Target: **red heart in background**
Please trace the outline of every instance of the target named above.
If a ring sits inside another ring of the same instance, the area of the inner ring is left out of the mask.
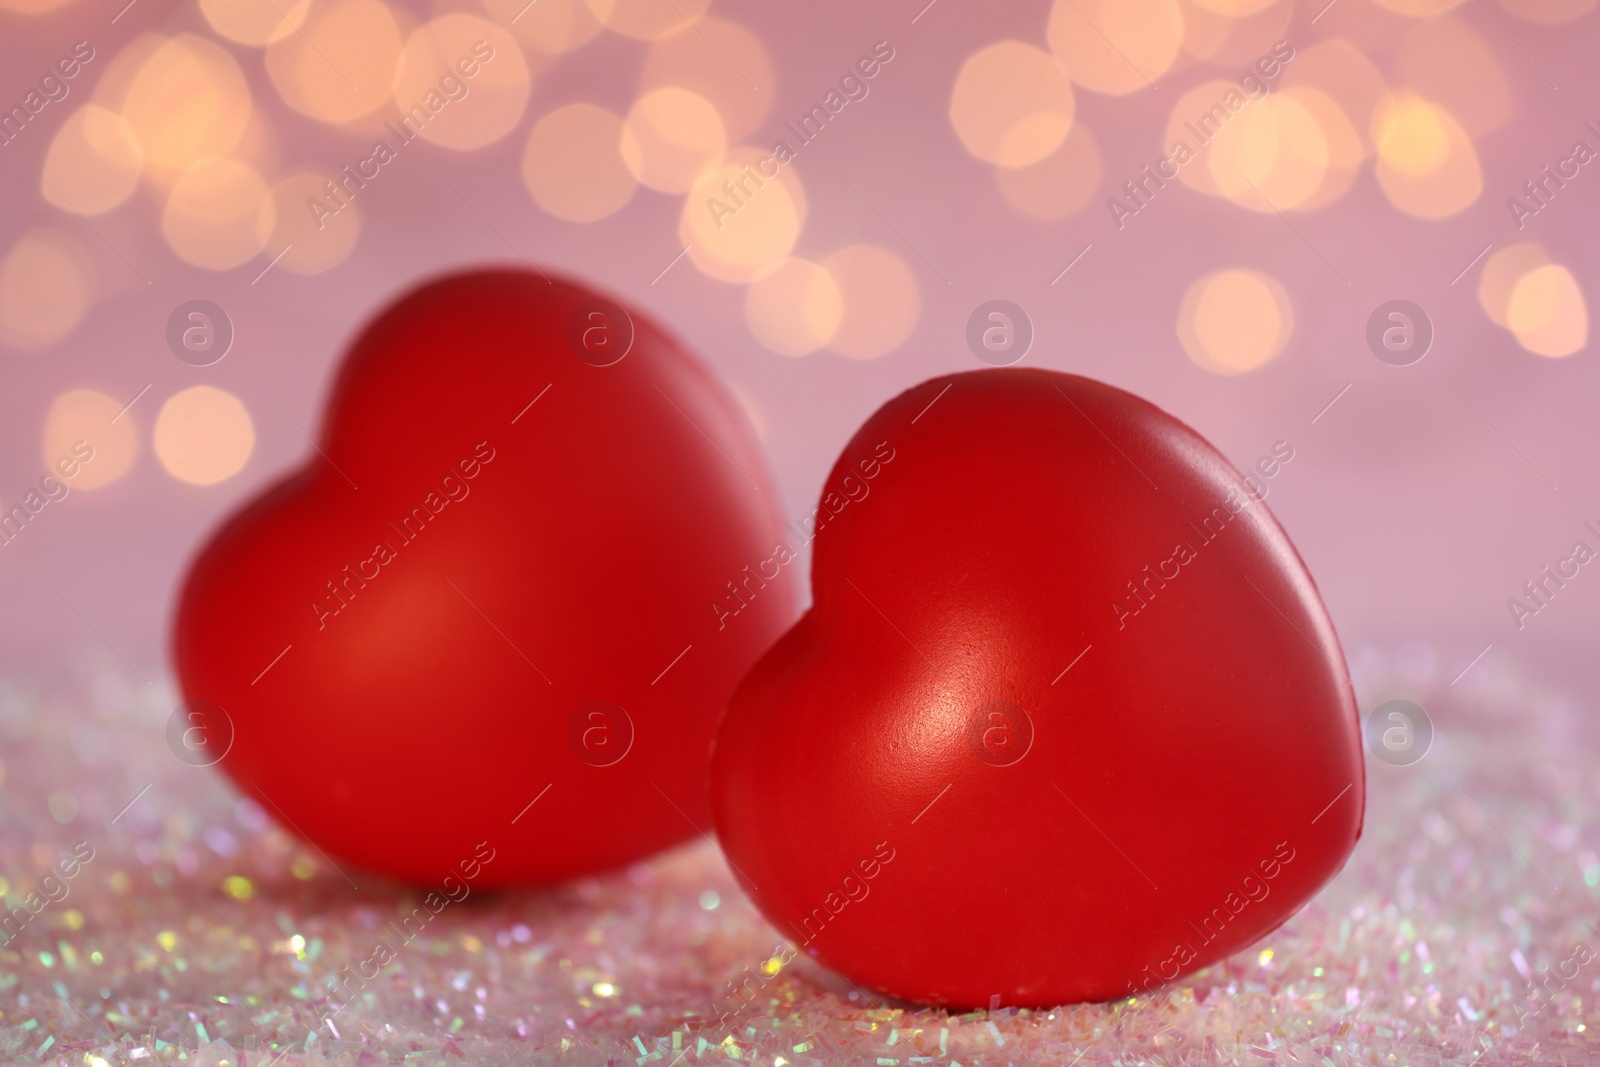
[[[761,455],[742,414],[710,374],[656,326],[574,285],[519,271],[489,271],[452,276],[417,289],[383,312],[354,344],[334,388],[317,457],[232,517],[195,561],[177,612],[175,654],[194,728],[182,735],[190,748],[226,750],[221,766],[243,790],[334,858],[424,884],[465,872],[479,885],[551,881],[624,863],[681,840],[708,824],[707,755],[716,720],[739,677],[792,618],[797,600],[791,573],[750,577],[772,553],[779,529]],[[736,615],[710,604],[729,595],[732,582],[743,592]]]
[[[1281,528],[1225,459],[1197,434],[1147,402],[1088,378],[1008,368],[937,378],[890,400],[855,435],[829,478],[823,497],[850,500],[815,542],[812,607],[749,672],[720,726],[713,758],[713,802],[722,846],[758,907],[796,945],[857,982],[909,1000],[954,1006],[1041,1005],[1127,997],[1204,966],[1253,942],[1292,915],[1342,866],[1360,834],[1365,782],[1355,703],[1336,637],[1310,577]]]

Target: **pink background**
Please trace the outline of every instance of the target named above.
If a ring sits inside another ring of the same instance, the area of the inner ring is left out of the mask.
[[[585,99],[626,114],[646,44],[607,33],[536,70],[531,101],[513,134],[470,156],[418,143],[361,198],[363,233],[353,255],[325,275],[258,274],[269,256],[219,274],[187,267],[164,246],[154,222],[159,206],[144,192],[94,223],[152,280],[148,286],[86,224],[41,200],[38,174],[50,138],[118,50],[141,31],[207,30],[194,4],[141,0],[113,25],[120,3],[80,0],[43,16],[0,15],[0,100],[13,101],[74,41],[87,37],[99,52],[65,105],[52,105],[0,158],[0,250],[41,220],[75,235],[95,258],[101,297],[71,335],[39,354],[0,352],[0,500],[9,508],[44,470],[40,433],[52,398],[81,386],[126,399],[154,385],[131,410],[142,439],[136,466],[115,485],[51,505],[0,557],[0,647],[13,668],[106,659],[114,654],[46,579],[146,673],[165,669],[170,608],[187,559],[223,515],[308,455],[307,445],[250,383],[313,436],[340,351],[374,309],[423,278],[466,265],[521,262],[445,180],[451,179],[532,260],[606,289],[671,327],[760,409],[786,520],[806,515],[841,445],[883,400],[933,375],[981,367],[963,341],[971,309],[996,296],[1021,304],[1037,332],[1025,363],[1093,376],[1144,396],[1191,424],[1243,468],[1285,439],[1296,457],[1272,483],[1269,503],[1312,568],[1347,648],[1422,640],[1439,651],[1435,672],[1448,680],[1483,648],[1577,670],[1600,618],[1600,581],[1588,570],[1519,633],[1505,601],[1600,518],[1595,405],[1600,383],[1591,350],[1553,361],[1530,353],[1486,317],[1475,296],[1480,264],[1451,284],[1483,248],[1533,238],[1593,296],[1599,179],[1585,171],[1519,235],[1504,202],[1600,117],[1599,15],[1548,28],[1517,19],[1487,0],[1451,12],[1487,44],[1511,88],[1512,120],[1476,142],[1485,188],[1468,209],[1437,223],[1396,212],[1377,185],[1370,160],[1342,199],[1286,221],[1171,185],[1120,233],[1104,204],[1116,185],[1164,153],[1162,129],[1179,94],[1209,78],[1237,78],[1240,67],[1191,64],[1126,97],[1077,91],[1077,116],[1098,138],[1105,170],[1097,196],[1071,218],[1050,224],[1018,215],[997,191],[992,167],[965,152],[945,112],[957,69],[974,48],[1010,36],[1044,47],[1047,3],[975,4],[909,2],[779,4],[724,0],[710,11],[754,30],[776,68],[776,104],[750,143],[767,144],[881,38],[897,57],[794,164],[811,205],[795,254],[816,258],[861,240],[895,251],[914,269],[923,307],[911,340],[879,359],[855,362],[823,351],[797,360],[762,349],[743,320],[741,288],[702,275],[687,258],[651,284],[677,253],[680,198],[641,189],[624,210],[591,225],[563,222],[538,209],[517,174],[527,129],[554,106]],[[1197,276],[1226,266],[1261,270],[1280,281],[1294,302],[1295,332],[1275,362],[1234,378],[1201,369],[1186,356],[1173,326],[1184,291]],[[202,381],[226,388],[250,407],[259,442],[241,474],[203,489],[168,477],[148,447],[151,422],[165,397]],[[368,139],[316,123],[282,106],[254,50],[230,45],[282,142],[282,159],[333,169],[362,155]],[[211,368],[187,367],[166,349],[164,324],[175,305],[200,296],[226,307],[237,331],[231,354]],[[1413,367],[1388,367],[1365,347],[1365,321],[1376,305],[1400,296],[1423,305],[1437,330],[1432,352]],[[1341,0],[1312,26],[1321,3],[1298,4],[1283,36],[1298,48],[1383,20],[1366,0]],[[1382,70],[1393,47],[1381,41],[1364,49]],[[1093,247],[1056,285],[1050,282],[1087,244]],[[1348,384],[1352,387],[1314,426],[1310,421]],[[846,180],[893,219],[893,230]]]

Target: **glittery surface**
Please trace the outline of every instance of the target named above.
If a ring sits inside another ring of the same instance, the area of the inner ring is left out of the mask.
[[[954,1015],[871,999],[803,958],[777,966],[778,935],[746,903],[713,845],[700,841],[625,871],[541,892],[472,894],[396,934],[422,894],[340,869],[206,770],[183,765],[167,750],[164,727],[175,701],[170,686],[102,663],[52,686],[12,678],[0,686],[0,872],[16,932],[0,952],[0,1059],[7,1063],[265,1063],[750,1064],[1580,1064],[1600,1061],[1595,1039],[1600,859],[1586,837],[1600,801],[1595,738],[1581,700],[1496,652],[1452,685],[1449,676],[1471,656],[1415,645],[1397,650],[1356,650],[1351,663],[1363,709],[1401,695],[1427,708],[1437,732],[1429,755],[1409,768],[1369,761],[1370,807],[1365,835],[1345,871],[1295,919],[1251,949],[1152,996],[1106,1005]],[[329,988],[343,980],[349,1001],[330,1016]],[[372,962],[378,943],[395,946],[394,959]],[[976,931],[928,931],[928,937],[983,936]]]

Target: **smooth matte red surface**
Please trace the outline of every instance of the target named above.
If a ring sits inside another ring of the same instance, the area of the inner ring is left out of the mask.
[[[812,607],[741,682],[717,735],[712,787],[720,841],[743,885],[780,932],[856,983],[910,1000],[955,1006],[1040,1005],[1124,997],[1223,958],[1281,924],[1342,867],[1361,831],[1365,784],[1356,708],[1339,645],[1313,583],[1283,531],[1224,458],[1193,431],[1141,399],[1089,379],[1040,370],[996,369],[931,380],[891,400],[860,429],[831,475],[824,494],[859,495],[860,464],[886,446],[895,459],[815,540]],[[1145,582],[1147,564],[1157,574],[1138,613],[1127,582]],[[1188,563],[1169,563],[1178,544],[1191,546]]]
[[[622,361],[600,368],[578,359],[567,343],[570,314],[593,293],[528,272],[503,270],[452,276],[408,293],[361,333],[338,377],[318,445],[323,453],[230,519],[195,561],[179,606],[174,645],[185,698],[223,706],[237,733],[221,768],[269,811],[341,863],[435,886],[487,843],[495,852],[473,885],[543,882],[616,866],[708,829],[707,755],[715,722],[739,677],[793,617],[797,599],[790,575],[777,576],[723,629],[711,604],[779,539],[773,494],[744,416],[706,370],[644,317],[632,316],[638,335]],[[609,767],[579,759],[572,713],[594,699],[618,703],[633,723],[632,749]],[[461,490],[409,541],[401,539],[404,516]],[[311,605],[336,606],[327,581],[345,590],[345,607],[328,618]],[[388,564],[367,563],[380,543],[395,553]],[[344,566],[371,576],[364,585],[346,584]],[[477,457],[477,476],[463,479],[460,462]]]

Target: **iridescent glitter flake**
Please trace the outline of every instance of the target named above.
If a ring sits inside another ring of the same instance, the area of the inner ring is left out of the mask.
[[[100,667],[57,689],[0,680],[0,890],[15,928],[0,951],[0,1062],[39,1065],[507,1064],[736,1065],[1119,1064],[1454,1065],[1600,1063],[1595,1003],[1600,981],[1600,855],[1593,828],[1600,808],[1596,734],[1577,707],[1496,655],[1453,686],[1412,649],[1352,656],[1363,708],[1400,696],[1426,707],[1440,733],[1426,758],[1408,767],[1370,761],[1366,833],[1345,871],[1288,925],[1236,956],[1156,994],[1105,1005],[950,1014],[872,999],[804,957],[773,953],[782,938],[751,909],[713,847],[697,843],[618,873],[540,892],[478,894],[443,911],[330,1015],[334,982],[372,955],[388,924],[417,905],[417,891],[361,876],[356,890],[326,859],[234,793],[215,772],[176,761],[163,740],[173,694]],[[759,973],[759,999],[730,1013],[728,983]],[[78,841],[94,850],[72,879],[60,876]]]

